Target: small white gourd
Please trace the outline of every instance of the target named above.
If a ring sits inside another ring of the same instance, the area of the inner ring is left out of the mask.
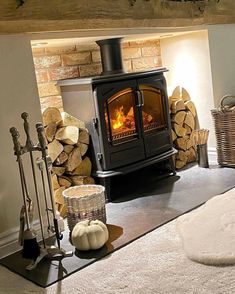
[[[101,248],[107,241],[109,237],[109,235],[107,227],[102,221],[96,220],[92,221],[88,220],[85,220],[80,222],[75,225],[72,231],[71,237],[72,243],[76,248],[76,249],[84,251],[91,250],[95,250]]]

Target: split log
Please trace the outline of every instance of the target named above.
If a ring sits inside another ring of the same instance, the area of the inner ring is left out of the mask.
[[[84,156],[86,153],[88,149],[88,145],[83,143],[79,143],[81,142],[77,143],[77,145],[80,150],[81,156]]]
[[[186,135],[190,135],[192,133],[192,129],[187,125],[184,123],[183,126],[186,130]]]
[[[174,142],[176,138],[177,140],[177,135],[175,133],[173,129],[171,129],[172,142],[173,140]]]
[[[68,177],[62,176],[58,178],[58,181],[60,186],[64,186],[65,188],[69,188],[72,184],[72,182]]]
[[[68,154],[66,152],[62,151],[58,157],[56,159],[54,163],[56,165],[61,165],[65,163],[68,159]]]
[[[177,113],[178,111],[185,110],[185,105],[183,100],[181,99],[176,99],[178,100],[172,101],[171,106],[171,112],[173,113]]]
[[[79,135],[79,131],[77,127],[73,126],[65,126],[67,127],[63,127],[59,128],[55,135],[55,138],[60,141],[66,144],[70,144],[72,145],[77,143]]]
[[[60,126],[72,126],[76,127],[80,129],[80,128],[84,128],[85,130],[85,123],[82,121],[67,113],[68,112],[63,112],[61,113],[62,119],[62,120],[60,124]]]
[[[52,162],[56,161],[55,160],[60,154],[63,150],[63,146],[60,142],[55,139],[53,141],[48,144],[48,153],[51,158]]]
[[[90,184],[95,184],[95,182],[93,178],[88,176],[71,176],[71,178],[73,185],[77,185]]]
[[[52,177],[52,182],[53,190],[55,190],[59,188],[60,188],[60,183],[59,185],[58,179],[56,174],[53,174]]]
[[[58,167],[60,166],[57,167],[53,166],[52,168],[52,172],[58,176],[62,176],[63,175],[65,171],[65,167]]]
[[[62,121],[62,117],[60,112],[58,108],[54,107],[49,107],[45,109],[42,115],[43,119],[44,126],[46,126],[50,124],[51,123],[60,123],[58,122]]]
[[[90,176],[91,174],[92,165],[90,159],[87,157],[85,157],[79,165],[70,173],[68,174],[72,175],[85,176]]]
[[[179,150],[176,156],[176,160],[177,159],[181,161],[186,163],[184,164],[186,164],[188,158],[187,155],[186,151],[180,150]]]
[[[177,123],[177,124],[182,126],[184,121],[185,121],[186,112],[184,111],[180,111],[178,112],[174,115],[172,117],[172,121],[176,123]]]
[[[187,149],[189,149],[194,146],[194,140],[190,138],[187,140]]]
[[[185,124],[188,125],[193,131],[195,128],[195,120],[193,115],[189,110],[186,114],[184,121]]]
[[[181,137],[183,138],[179,138],[175,140],[176,145],[178,148],[178,149],[186,151],[184,150],[187,150],[187,141],[188,137]]]
[[[54,191],[54,198],[56,203],[60,204],[64,204],[65,202],[64,203],[64,198],[62,194],[62,193],[65,189],[65,187],[62,187],[58,188],[58,189]]]
[[[190,111],[193,115],[195,118],[196,116],[196,108],[193,102],[191,101],[186,101],[185,104],[186,109]]]
[[[187,101],[192,99],[191,98],[189,94],[185,88],[178,86],[174,89],[174,90],[172,94],[172,96],[177,97],[180,99],[183,99],[183,101]]]
[[[82,143],[89,145],[89,134],[87,129],[79,129],[79,142]]]
[[[175,132],[175,134],[179,137],[184,137],[186,135],[187,131],[184,127],[175,123],[173,123],[173,128]]]
[[[180,169],[185,166],[187,162],[183,161],[177,159],[175,165],[176,169]]]
[[[66,166],[66,171],[71,172],[82,162],[82,159],[79,147],[75,147],[69,155],[68,158],[67,162],[65,168]]]
[[[74,146],[72,145],[64,145],[64,152],[68,153],[67,154],[71,153],[71,152],[74,148]]]
[[[65,204],[61,204],[60,206],[59,204],[58,210],[60,214],[61,217],[65,218],[67,215],[67,205]]]
[[[191,148],[187,150],[187,155],[188,159],[187,162],[190,162],[188,163],[196,161],[197,156],[196,155],[195,149],[192,147]]]
[[[45,135],[48,142],[52,142],[55,136],[57,129],[57,124],[53,122],[51,123],[49,123],[45,129]]]

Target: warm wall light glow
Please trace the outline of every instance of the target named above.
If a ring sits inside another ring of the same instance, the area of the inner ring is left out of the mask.
[[[172,77],[172,86],[179,85],[187,89],[190,89],[190,92],[196,93],[196,87],[197,83],[194,82],[199,78],[199,74],[197,70],[197,64],[196,60],[199,60],[194,55],[190,54],[190,51],[186,50],[188,51],[181,50],[180,52],[176,53],[176,56],[174,62],[174,74]],[[172,89],[171,89],[170,93],[174,90]]]
[[[196,106],[200,126],[204,128],[210,129],[209,146],[215,146],[215,141],[213,135],[214,131],[210,112],[214,107],[213,92],[210,59],[210,55],[208,37],[207,31],[198,31],[187,34],[170,38],[162,39],[161,41],[162,63],[169,71],[165,73],[168,87],[168,94],[170,97],[177,86],[180,86],[187,90],[192,100]]]

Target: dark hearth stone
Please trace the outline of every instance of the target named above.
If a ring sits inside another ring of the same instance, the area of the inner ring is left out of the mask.
[[[61,260],[43,260],[36,269],[29,271],[24,270],[29,261],[22,258],[20,251],[10,255],[0,260],[0,264],[5,266],[14,272],[42,287],[46,287],[89,265],[110,253],[124,246],[149,232],[183,214],[197,207],[215,195],[222,193],[234,187],[235,179],[235,169],[229,168],[221,168],[216,165],[211,165],[209,169],[201,168],[197,166],[193,166],[180,172],[175,176],[167,177],[163,178],[153,167],[127,175],[118,183],[118,176],[112,186],[115,188],[116,199],[106,205],[107,213],[107,219],[110,236],[108,243],[102,248],[96,251],[84,252],[75,251],[74,248],[69,241],[69,231],[67,228],[61,243],[62,248],[74,251],[73,257],[65,258]],[[51,237],[50,244],[56,243]]]

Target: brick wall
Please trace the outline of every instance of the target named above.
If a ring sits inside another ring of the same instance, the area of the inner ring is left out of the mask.
[[[64,46],[39,48],[35,47],[32,48],[34,59],[35,69],[38,86],[39,97],[40,97],[42,112],[46,107],[55,106],[62,110],[63,108],[59,87],[56,86],[56,82],[61,79],[82,77],[99,75],[102,70],[99,46],[94,43],[94,44]],[[147,70],[162,66],[161,59],[160,43],[159,40],[146,40],[144,41],[127,42],[122,44],[122,51],[125,70],[128,72]]]

